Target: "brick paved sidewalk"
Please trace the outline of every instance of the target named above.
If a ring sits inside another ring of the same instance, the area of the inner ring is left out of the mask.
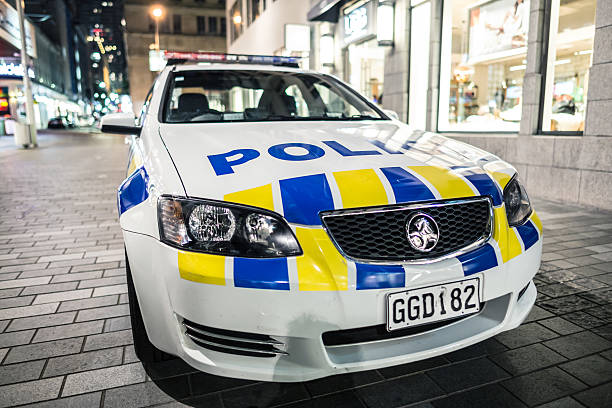
[[[612,215],[543,202],[535,202],[545,229],[544,261],[536,282],[541,295],[527,322],[517,329],[467,349],[412,364],[295,384],[263,383],[229,379],[197,372],[177,359],[144,369],[134,354],[131,337],[121,234],[117,222],[115,191],[123,176],[127,152],[121,136],[95,135],[62,135],[41,135],[39,150],[0,150],[0,396],[0,407],[34,403],[37,407],[134,407],[158,405],[197,406],[226,408],[277,405],[296,407],[397,407],[401,406],[438,407],[517,407],[530,406],[563,407],[612,407]]]

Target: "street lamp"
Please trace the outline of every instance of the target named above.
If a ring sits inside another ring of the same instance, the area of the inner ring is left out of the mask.
[[[159,22],[162,17],[163,17],[164,13],[164,9],[162,6],[158,5],[154,5],[151,9],[151,14],[153,18],[155,21],[155,48],[158,52],[160,50],[159,37]]]

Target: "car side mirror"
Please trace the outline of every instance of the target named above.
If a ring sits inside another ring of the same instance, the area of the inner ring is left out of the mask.
[[[101,119],[101,131],[105,133],[125,134],[136,135],[140,133],[141,128],[135,125],[136,118],[133,113],[125,112],[123,113],[113,113],[105,115]]]
[[[399,116],[395,111],[386,109],[383,109],[383,111],[386,115],[395,120],[400,120],[399,117]]]

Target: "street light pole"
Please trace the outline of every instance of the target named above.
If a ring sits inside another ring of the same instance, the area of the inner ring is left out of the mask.
[[[30,78],[29,79],[28,66],[27,43],[26,38],[24,8],[23,0],[17,0],[16,2],[19,19],[19,24],[21,44],[21,62],[23,69],[23,84],[26,101],[26,120],[30,134],[30,143],[33,147],[37,147],[37,139],[35,119],[33,104],[33,99]]]
[[[155,21],[155,48],[158,52],[160,50],[159,33],[159,22],[162,17],[164,13],[164,9],[160,6],[156,5],[151,8],[151,13]]]
[[[155,48],[158,52],[160,50],[159,37],[159,18],[155,18]]]

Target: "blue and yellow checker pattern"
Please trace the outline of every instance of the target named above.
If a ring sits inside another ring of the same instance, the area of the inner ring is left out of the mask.
[[[503,188],[511,179],[511,175],[494,168],[483,170],[479,167],[408,166],[340,171],[283,179],[273,183],[224,195],[224,200],[263,208],[281,213],[292,227],[304,253],[300,257],[268,259],[233,258],[182,251],[178,251],[178,268],[181,279],[212,285],[232,285],[240,288],[311,291],[349,291],[349,274],[354,273],[354,289],[361,290],[405,287],[407,274],[402,265],[384,265],[360,263],[345,259],[339,252],[323,228],[318,213],[327,210],[415,202],[427,200],[460,198],[484,195],[491,197],[494,208],[494,225],[493,238],[482,247],[457,257],[466,276],[485,271],[508,262],[534,245],[541,237],[542,225],[535,211],[524,225],[514,228],[508,226],[502,195]],[[290,279],[290,270],[297,271],[297,279]]]

